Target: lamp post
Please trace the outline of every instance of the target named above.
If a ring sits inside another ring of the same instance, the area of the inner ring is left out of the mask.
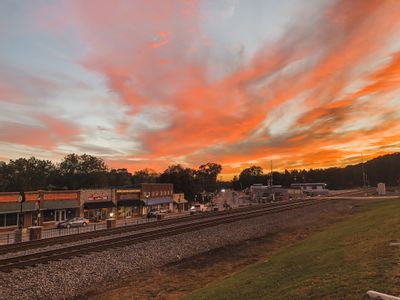
[[[37,200],[35,206],[37,212],[36,225],[36,226],[40,226],[40,219],[41,215],[40,213],[41,201],[42,201],[44,197],[43,192],[39,192]]]
[[[20,212],[18,218],[18,228],[21,229],[23,228],[22,220],[21,216],[22,218],[23,208],[23,201],[24,203],[26,199],[25,197],[25,193],[22,191],[21,191],[18,198],[18,202],[20,203]]]
[[[146,200],[146,214],[148,211],[148,200],[150,195],[148,192],[145,196]]]

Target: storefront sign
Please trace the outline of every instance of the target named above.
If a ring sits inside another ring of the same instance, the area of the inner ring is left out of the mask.
[[[139,193],[142,191],[139,189],[119,189],[121,190],[116,190],[117,193]]]
[[[108,200],[109,198],[108,194],[104,192],[100,192],[96,193],[92,193],[88,195],[87,200],[91,201],[102,200]]]
[[[18,202],[19,200],[19,193],[7,193],[0,195],[0,202]],[[30,194],[26,193],[25,196],[25,200],[28,201],[36,201],[38,196],[38,194],[37,193],[33,194]]]
[[[74,199],[78,199],[78,193],[74,192],[72,193],[44,193],[44,200],[61,200]]]
[[[74,192],[69,193],[65,192],[61,193],[53,193],[43,192],[43,200],[75,200],[79,198],[78,193]],[[19,200],[19,193],[5,193],[0,194],[0,202],[18,202]],[[27,192],[29,193],[25,193],[25,197],[26,201],[37,201],[40,194],[36,192],[32,193]]]
[[[127,194],[123,194],[119,195],[119,199],[122,200],[126,200],[137,199],[141,198],[139,197],[139,193],[131,193]]]

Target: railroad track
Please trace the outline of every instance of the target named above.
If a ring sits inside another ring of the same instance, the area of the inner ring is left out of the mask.
[[[343,193],[332,194],[326,197],[344,197],[348,196],[351,197],[360,196],[364,196],[367,192],[367,194],[371,194],[376,193],[376,188],[368,188],[364,189],[358,189],[358,190],[342,192]]]
[[[125,236],[113,237],[109,239],[85,243],[85,244],[67,246],[62,248],[43,251],[26,255],[22,255],[4,259],[0,259],[0,271],[4,272],[8,272],[16,268],[23,268],[55,260],[64,259],[89,253],[107,250],[113,248],[129,245],[176,235],[178,234],[190,232],[222,224],[225,224],[251,218],[308,206],[318,202],[323,202],[328,200],[317,201],[308,200],[292,203],[285,203],[280,205],[266,206],[257,210],[243,211],[241,213],[222,215],[215,218],[209,218],[204,220],[198,219],[191,223],[179,223],[174,226],[157,228],[151,231],[134,233]]]
[[[186,222],[189,220],[196,220],[220,216],[237,214],[246,211],[253,211],[265,207],[273,207],[281,205],[281,203],[270,203],[263,205],[258,205],[246,207],[229,211],[223,211],[199,214],[190,216],[163,220],[147,223],[139,224],[135,224],[109,229],[104,229],[95,231],[91,231],[82,233],[42,239],[34,241],[29,241],[20,243],[4,245],[0,246],[0,256],[9,253],[17,252],[37,248],[41,248],[58,244],[63,244],[85,239],[89,240],[101,237],[130,232],[151,228]]]

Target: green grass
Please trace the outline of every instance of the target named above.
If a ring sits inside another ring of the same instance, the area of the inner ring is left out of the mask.
[[[395,240],[400,240],[400,200],[392,200],[366,204],[358,208],[357,213],[337,223],[330,225],[324,230],[314,234],[305,240],[285,249],[273,256],[268,261],[253,265],[219,282],[213,284],[188,295],[183,299],[361,299],[367,290],[371,289],[392,294],[400,294],[400,286],[399,282],[400,272],[400,247],[390,247],[389,242]]]

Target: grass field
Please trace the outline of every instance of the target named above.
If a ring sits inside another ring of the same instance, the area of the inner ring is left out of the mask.
[[[388,246],[391,241],[400,241],[400,200],[386,200],[381,202],[369,203],[356,208],[355,213],[348,218],[332,225],[304,240],[274,255],[267,261],[250,266],[239,272],[221,281],[196,291],[183,299],[361,299],[367,290],[371,289],[395,295],[400,295],[400,247]]]

